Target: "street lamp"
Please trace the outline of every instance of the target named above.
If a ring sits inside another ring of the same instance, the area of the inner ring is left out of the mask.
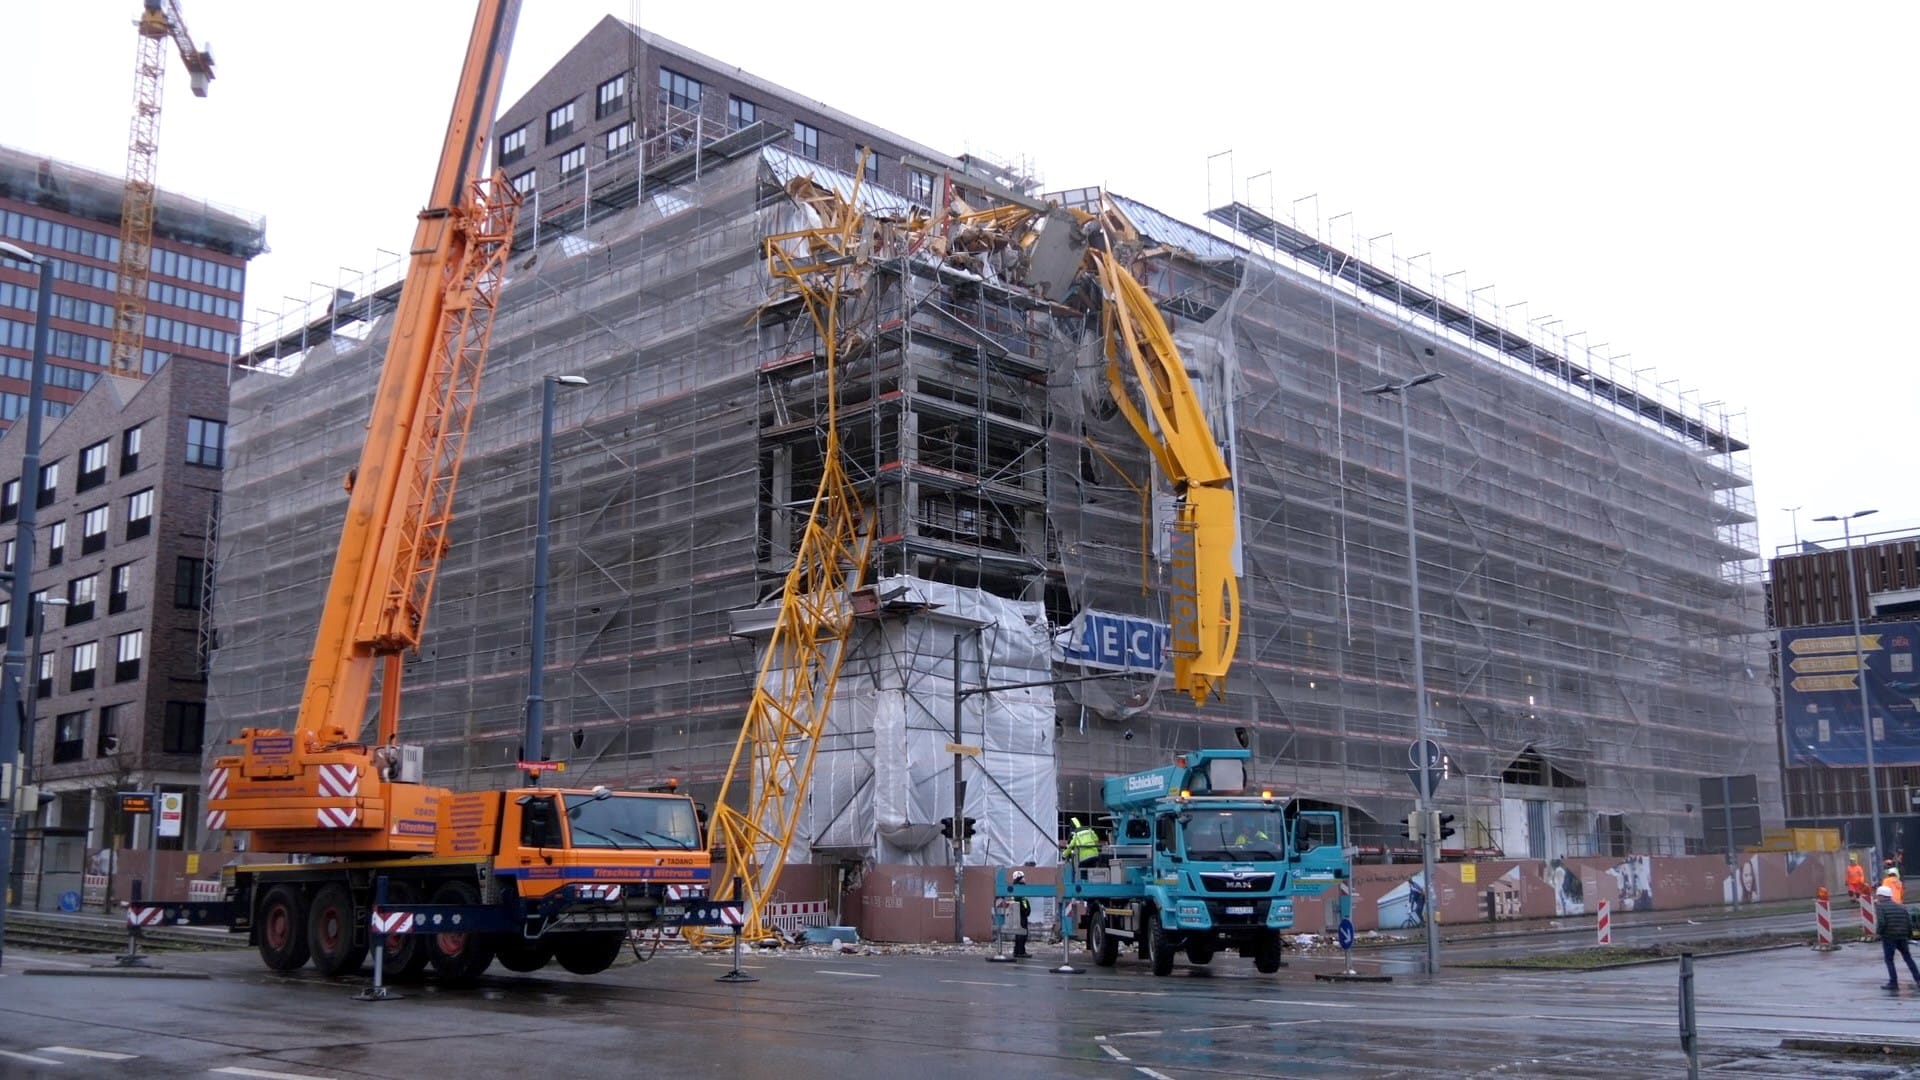
[[[0,258],[37,267],[38,296],[30,375],[30,389],[21,462],[20,500],[16,526],[15,564],[11,584],[11,616],[6,635],[4,662],[0,664],[0,759],[11,771],[19,757],[21,727],[16,721],[22,697],[27,602],[32,593],[31,581],[39,481],[40,431],[52,297],[53,263],[49,258],[33,254],[11,243],[0,242]],[[13,790],[0,791],[7,804],[0,816],[0,893],[11,883],[14,817],[16,806]],[[0,963],[4,958],[6,902],[0,896]]]
[[[1444,378],[1441,372],[1427,372],[1404,381],[1381,384],[1364,391],[1371,396],[1396,396],[1400,406],[1405,496],[1405,522],[1409,551],[1414,687],[1416,698],[1416,741],[1417,809],[1421,822],[1421,852],[1426,901],[1422,906],[1428,975],[1437,976],[1440,970],[1439,945],[1435,918],[1438,894],[1433,875],[1438,838],[1435,834],[1431,784],[1434,771],[1425,759],[1429,736],[1428,702],[1425,683],[1417,533],[1415,525],[1408,390]]]
[[[1817,522],[1838,522],[1842,525],[1845,542],[1849,589],[1849,607],[1852,617],[1858,687],[1863,727],[1863,741],[1871,807],[1871,818],[1873,833],[1873,848],[1876,857],[1884,858],[1879,789],[1874,751],[1874,736],[1867,684],[1867,671],[1861,634],[1860,610],[1862,597],[1858,588],[1854,554],[1851,549],[1851,520],[1877,513],[1877,509],[1866,509],[1843,515],[1826,515],[1812,519]]]
[[[548,582],[549,523],[553,418],[557,386],[577,387],[588,385],[588,379],[578,375],[548,375],[544,377],[538,465],[538,486],[536,520],[536,542],[528,692],[522,761],[544,762],[544,722],[543,671],[545,659],[546,594]],[[540,784],[540,771],[530,770],[532,786]]]

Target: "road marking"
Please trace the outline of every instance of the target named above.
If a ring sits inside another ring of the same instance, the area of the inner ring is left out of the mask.
[[[1155,1080],[1172,1080],[1172,1078],[1158,1071],[1142,1066],[1136,1066],[1137,1071]]]
[[[1235,1024],[1207,1027],[1196,1027],[1177,1029],[1181,1033],[1195,1033],[1252,1028],[1254,1024]]]
[[[39,1057],[24,1053],[0,1050],[0,1056],[19,1060],[35,1064],[46,1065],[60,1065],[65,1063],[56,1059]]]
[[[1163,1030],[1143,1030],[1141,1031],[1130,1031],[1114,1033],[1112,1037],[1149,1037],[1163,1035]],[[1108,1036],[1100,1036],[1104,1040]]]
[[[1085,988],[1084,992],[1098,993],[1129,996],[1165,996],[1166,992],[1150,991],[1135,991],[1104,989]]]
[[[1114,1060],[1124,1063],[1129,1063],[1130,1059],[1116,1048],[1109,1044],[1105,1043],[1100,1043],[1100,1048],[1111,1056]]]
[[[861,973],[828,969],[814,969],[816,973],[842,976],[849,977],[878,978],[882,975],[875,973]]]
[[[61,1054],[107,1060],[122,1061],[135,1059],[138,1055],[59,1046],[48,1046],[37,1049],[41,1053]]]
[[[211,1070],[216,1073],[262,1078],[266,1080],[327,1080],[327,1078],[317,1077],[311,1074],[298,1074],[261,1070],[237,1066],[229,1066]]]
[[[1001,987],[1011,987],[1017,984],[1000,982],[967,980],[940,980],[942,983],[967,985]]]
[[[1290,1000],[1260,999],[1252,999],[1252,1003],[1327,1008],[1347,1009],[1356,1008],[1356,1004]]]

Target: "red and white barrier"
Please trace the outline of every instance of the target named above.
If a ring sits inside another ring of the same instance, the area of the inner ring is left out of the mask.
[[[769,923],[784,934],[792,935],[805,928],[827,926],[832,916],[826,900],[766,904],[763,914]]]
[[[1603,899],[1598,902],[1597,911],[1597,944],[1604,946],[1612,944],[1612,939],[1610,923],[1610,907],[1609,902]]]
[[[1873,940],[1877,935],[1877,923],[1876,914],[1872,898],[1868,896],[1860,896],[1859,901],[1862,924],[1863,940]]]
[[[223,900],[225,896],[224,888],[220,880],[190,880],[189,884],[189,902],[215,902]]]
[[[1818,939],[1817,947],[1824,950],[1833,948],[1833,932],[1828,891],[1823,887],[1818,890],[1815,901],[1816,926]]]

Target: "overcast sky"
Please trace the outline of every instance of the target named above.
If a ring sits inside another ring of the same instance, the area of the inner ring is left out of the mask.
[[[1878,507],[1870,528],[1920,528],[1912,436],[1920,403],[1910,297],[1920,225],[1911,171],[1920,5],[1327,3],[1319,5],[1187,2],[1139,10],[1097,4],[933,5],[844,0],[829,5],[526,0],[503,104],[514,100],[608,12],[938,149],[1031,160],[1050,188],[1104,185],[1196,222],[1230,196],[1331,223],[1332,237],[1419,260],[1517,319],[1550,319],[1677,390],[1745,412],[1766,550],[1791,540],[1791,506],[1806,538],[1835,535],[1812,516]],[[211,96],[196,100],[171,54],[158,172],[162,187],[266,216],[271,253],[251,264],[248,313],[279,311],[407,243],[437,155],[474,6],[465,0],[181,1],[187,26],[217,61]],[[116,174],[124,172],[139,0],[68,0],[6,6],[7,61],[0,65],[0,143]]]

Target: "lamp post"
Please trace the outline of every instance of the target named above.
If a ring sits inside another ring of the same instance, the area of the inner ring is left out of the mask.
[[[1409,552],[1414,688],[1416,696],[1416,737],[1420,755],[1424,757],[1430,730],[1425,682],[1417,532],[1415,525],[1408,390],[1444,378],[1444,373],[1428,372],[1403,381],[1386,383],[1364,391],[1373,396],[1395,396],[1400,407],[1405,499],[1405,523]],[[1435,834],[1431,785],[1433,770],[1427,761],[1416,761],[1417,809],[1421,822],[1421,859],[1426,901],[1422,906],[1428,976],[1437,976],[1440,969],[1439,946],[1435,913],[1438,892],[1433,878],[1438,838]]]
[[[3,665],[0,663],[0,759],[11,772],[19,754],[20,725],[16,721],[22,698],[21,681],[24,673],[25,613],[30,595],[36,506],[38,501],[40,430],[52,296],[53,265],[51,259],[33,254],[11,243],[0,242],[0,258],[37,267],[39,288],[32,352],[30,389],[21,466],[19,510],[16,525],[15,567],[12,574],[10,614]],[[0,791],[7,804],[0,814],[0,892],[11,883],[14,815],[16,808],[13,791]],[[6,897],[0,896],[0,963],[4,958]]]
[[[1851,549],[1850,524],[1852,520],[1876,513],[1877,509],[1866,509],[1843,515],[1827,515],[1815,518],[1815,522],[1837,522],[1842,525],[1845,542],[1849,589],[1849,602],[1855,650],[1857,681],[1862,719],[1865,760],[1871,805],[1874,857],[1884,859],[1879,786],[1874,749],[1874,736],[1867,684],[1868,675],[1861,636],[1860,610],[1862,599],[1858,586],[1854,555]]]
[[[538,464],[538,487],[528,690],[522,762],[545,762],[543,678],[545,651],[546,594],[548,584],[549,525],[553,418],[557,386],[577,387],[588,385],[588,379],[578,375],[549,375],[544,377]],[[530,769],[531,784],[537,787],[540,782],[540,770]]]

